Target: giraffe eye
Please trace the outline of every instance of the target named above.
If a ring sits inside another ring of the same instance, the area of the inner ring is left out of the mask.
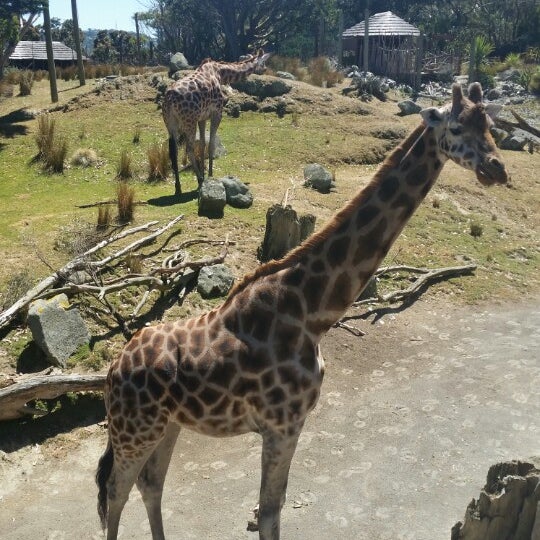
[[[454,135],[457,136],[462,134],[462,129],[461,127],[458,127],[454,128],[450,128],[450,132]]]

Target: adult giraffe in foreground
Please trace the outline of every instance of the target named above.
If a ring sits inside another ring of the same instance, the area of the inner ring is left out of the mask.
[[[278,540],[280,536],[280,514],[285,498],[289,468],[304,421],[318,400],[325,366],[318,346],[322,337],[355,300],[420,202],[425,198],[448,158],[475,172],[481,184],[506,183],[508,176],[489,131],[491,107],[482,105],[482,88],[476,83],[469,88],[469,98],[464,98],[460,85],[454,85],[452,103],[440,109],[432,108],[422,111],[423,122],[384,162],[374,177],[325,227],[281,260],[263,265],[236,285],[224,304],[197,318],[145,328],[134,336],[108,371],[105,397],[108,416],[109,442],[100,460],[96,477],[99,488],[98,509],[109,540],[116,540],[121,512],[134,482],[139,488],[148,513],[153,540],[164,540],[161,512],[162,490],[172,451],[181,426],[212,436],[229,436],[255,431],[262,435],[263,442],[258,524],[260,540]]]
[[[178,166],[178,143],[185,143],[188,157],[197,177],[199,185],[203,182],[205,169],[204,150],[206,122],[210,119],[209,148],[209,178],[213,173],[213,158],[215,147],[215,136],[221,120],[224,108],[228,98],[222,87],[246,78],[253,73],[261,73],[265,68],[265,63],[270,55],[260,50],[257,55],[251,55],[239,62],[231,63],[219,62],[207,59],[192,73],[176,81],[167,90],[164,97],[162,109],[163,118],[169,134],[169,156],[175,178],[175,194],[179,195],[181,191]],[[197,125],[199,129],[199,138],[202,150],[201,163],[199,164],[195,155],[195,144]]]

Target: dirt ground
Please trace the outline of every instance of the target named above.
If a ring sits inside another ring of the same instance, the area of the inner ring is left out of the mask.
[[[368,318],[353,318],[348,322],[368,333],[359,339],[343,329],[333,329],[322,343],[327,369],[321,400],[305,426],[292,466],[287,501],[282,514],[283,539],[406,540],[434,540],[450,538],[450,527],[463,516],[467,503],[479,493],[490,465],[499,461],[540,455],[538,414],[540,410],[540,372],[538,353],[540,345],[540,299],[532,298],[525,304],[456,308],[421,297],[411,308],[376,312]],[[101,535],[95,509],[96,491],[93,475],[106,438],[100,407],[90,407],[77,426],[50,425],[50,434],[40,440],[35,431],[19,434],[19,439],[33,438],[34,443],[0,455],[0,514],[2,518],[2,537],[8,540],[98,539]],[[258,495],[260,440],[256,435],[214,440],[184,430],[179,439],[167,479],[163,503],[166,532],[169,538],[201,539],[255,539],[257,534],[245,531]],[[121,539],[151,538],[142,500],[134,490],[123,514]]]

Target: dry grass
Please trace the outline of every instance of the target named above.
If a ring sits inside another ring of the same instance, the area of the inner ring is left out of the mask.
[[[117,168],[117,178],[125,180],[133,177],[132,160],[132,156],[126,149],[122,150]]]
[[[92,167],[97,166],[99,162],[97,154],[95,150],[88,148],[80,148],[75,151],[70,160],[71,164],[75,166],[86,167]]]
[[[120,181],[116,187],[118,212],[117,220],[119,224],[126,224],[133,221],[134,211],[134,204],[135,192],[134,188],[124,181]]]
[[[167,178],[170,168],[168,149],[168,145],[165,141],[164,143],[155,143],[150,146],[147,151],[148,163],[148,181],[157,181],[164,180]]]
[[[111,222],[111,210],[109,204],[100,204],[98,207],[97,223],[96,226],[97,230],[101,231],[105,230],[110,226]]]
[[[61,173],[64,169],[64,162],[67,155],[68,147],[66,138],[58,135],[56,131],[56,124],[55,119],[48,114],[38,116],[38,130],[35,138],[38,148],[37,158],[41,160],[45,169],[55,173]]]
[[[34,81],[34,76],[33,72],[29,70],[26,70],[21,73],[19,80],[19,87],[21,96],[27,96],[31,94]]]

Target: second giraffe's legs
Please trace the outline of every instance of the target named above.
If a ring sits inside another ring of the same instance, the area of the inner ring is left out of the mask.
[[[205,157],[206,135],[206,120],[202,120],[198,122],[199,132],[200,159],[200,165],[202,172],[203,179],[204,181],[205,165]],[[199,180],[199,187],[201,182]],[[209,178],[211,175],[209,172]]]
[[[186,152],[188,156],[189,160],[196,175],[198,181],[199,187],[204,180],[204,167],[201,171],[195,152],[195,133],[196,131],[194,126],[193,132],[186,135]]]
[[[259,540],[280,540],[280,515],[286,496],[286,491],[290,466],[301,430],[302,426],[298,426],[297,431],[292,435],[284,435],[273,432],[263,433],[262,466],[258,521],[259,535]]]
[[[211,117],[210,122],[209,147],[209,177],[213,177],[213,159],[215,152],[215,139],[216,135],[221,119],[221,113],[217,112],[214,112]]]
[[[181,192],[181,187],[179,178],[178,161],[178,148],[176,139],[174,135],[169,135],[169,156],[174,174],[175,178],[175,194],[180,196]]]
[[[164,437],[147,460],[144,466],[138,476],[137,482],[137,486],[142,495],[149,519],[153,540],[165,540],[162,520],[161,505],[162,495],[165,478],[176,441],[180,430],[180,426],[170,422]]]

